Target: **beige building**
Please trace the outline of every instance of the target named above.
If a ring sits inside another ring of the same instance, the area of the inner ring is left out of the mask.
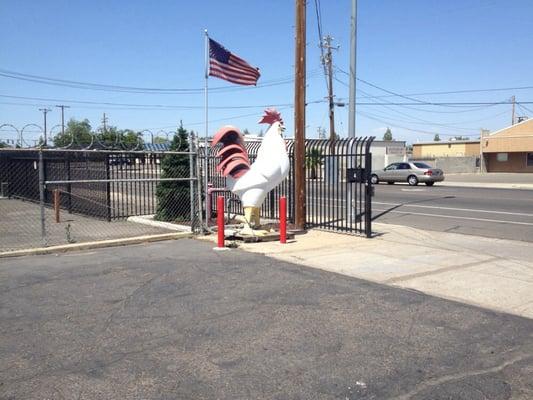
[[[458,157],[479,156],[480,152],[479,144],[479,140],[450,140],[452,141],[427,142],[413,143],[413,159],[428,159],[442,157]]]
[[[484,136],[482,140],[482,148],[487,172],[533,172],[533,119],[529,119],[522,122]]]

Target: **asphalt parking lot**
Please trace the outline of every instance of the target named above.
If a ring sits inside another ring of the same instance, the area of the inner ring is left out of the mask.
[[[0,399],[383,399],[531,399],[533,395],[533,320],[507,315],[428,296],[414,291],[402,290],[292,264],[241,251],[213,252],[210,243],[186,239],[174,241],[45,256],[0,259]]]

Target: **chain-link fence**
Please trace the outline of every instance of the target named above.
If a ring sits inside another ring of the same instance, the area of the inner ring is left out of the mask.
[[[139,236],[188,230],[196,231],[200,228],[201,220],[198,179],[196,175],[197,167],[197,157],[194,147],[190,147],[191,151],[167,152],[49,150],[0,150],[0,252],[36,247]]]

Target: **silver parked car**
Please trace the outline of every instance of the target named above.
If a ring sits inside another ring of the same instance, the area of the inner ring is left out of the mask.
[[[416,161],[412,162],[403,162],[393,163],[381,170],[376,170],[372,172],[371,179],[371,184],[377,184],[380,182],[387,182],[388,184],[392,184],[396,182],[406,182],[412,186],[416,186],[419,182],[423,182],[428,186],[433,186],[435,182],[439,182],[444,180],[444,174],[442,170],[434,168],[423,162]]]

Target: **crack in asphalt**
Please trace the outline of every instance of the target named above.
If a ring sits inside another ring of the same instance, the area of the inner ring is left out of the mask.
[[[393,397],[390,399],[397,400],[407,400],[427,389],[447,383],[470,377],[483,375],[491,373],[500,372],[506,368],[514,364],[528,359],[533,357],[533,353],[520,356],[516,356],[507,361],[493,367],[483,369],[479,369],[462,373],[451,374],[442,376],[437,378],[433,378],[425,382],[415,385],[415,388],[409,392],[399,396]]]

